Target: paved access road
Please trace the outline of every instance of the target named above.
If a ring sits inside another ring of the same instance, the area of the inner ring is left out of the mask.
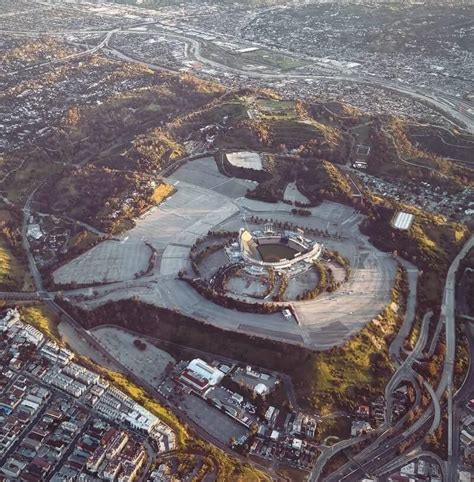
[[[441,309],[441,320],[445,323],[446,341],[446,351],[444,367],[440,382],[437,388],[436,392],[439,398],[447,389],[448,399],[448,459],[451,460],[453,452],[453,403],[452,399],[453,393],[453,373],[455,360],[456,342],[455,311],[455,291],[456,275],[460,262],[474,246],[474,236],[471,236],[451,264],[449,268],[444,290],[443,301]]]
[[[416,375],[412,368],[413,364],[420,356],[422,351],[425,347],[428,337],[430,322],[433,315],[433,312],[427,312],[423,318],[419,336],[414,349],[399,366],[395,373],[386,386],[385,390],[386,408],[386,419],[391,424],[392,416],[393,393],[404,380],[412,383],[416,383],[415,379]]]

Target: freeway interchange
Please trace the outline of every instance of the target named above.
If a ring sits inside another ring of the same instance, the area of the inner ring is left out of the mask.
[[[459,416],[457,411],[453,410],[453,399],[466,402],[471,394],[469,384],[474,373],[471,366],[467,381],[457,395],[453,393],[453,373],[456,346],[455,333],[455,320],[454,289],[456,272],[460,262],[474,245],[474,237],[471,236],[451,264],[446,280],[441,315],[437,323],[445,328],[446,338],[446,354],[441,378],[435,392],[423,379],[422,383],[432,398],[431,403],[421,414],[418,419],[404,430],[405,415],[396,425],[391,425],[390,400],[392,392],[402,380],[410,380],[415,386],[419,382],[413,369],[413,362],[423,357],[423,351],[426,347],[429,322],[433,314],[429,312],[424,317],[417,342],[413,351],[401,362],[396,353],[391,349],[392,356],[395,356],[396,371],[386,388],[387,408],[385,431],[373,442],[356,455],[325,480],[333,482],[359,480],[365,476],[381,476],[423,454],[436,460],[440,459],[435,454],[421,451],[419,443],[412,447],[413,453],[399,454],[399,446],[415,434],[432,434],[439,425],[442,407],[448,410],[448,461],[441,464],[444,480],[451,482],[456,481],[459,452],[458,442],[453,435],[458,435]],[[325,457],[320,457],[312,473],[311,482],[317,482],[328,457],[361,441],[358,437],[337,445],[322,453]],[[441,402],[446,391],[448,403]],[[435,337],[439,336],[440,330],[435,330]],[[457,449],[453,457],[453,444]],[[419,404],[419,396],[414,404]]]
[[[103,36],[102,40],[97,44],[69,57],[70,59],[84,56],[100,51],[113,58],[144,65],[153,70],[166,71],[176,71],[168,67],[138,59],[110,46],[111,40],[115,35],[154,35],[182,41],[185,45],[185,60],[190,61],[195,61],[221,72],[242,77],[243,81],[248,78],[272,81],[285,80],[311,80],[324,79],[372,86],[394,92],[430,106],[447,117],[449,121],[470,132],[474,132],[474,106],[469,100],[462,100],[448,93],[439,91],[427,90],[418,86],[414,87],[400,82],[395,82],[374,76],[365,76],[358,73],[347,73],[346,71],[325,65],[327,72],[321,74],[268,71],[260,71],[229,66],[224,59],[209,58],[203,51],[206,41],[199,37],[188,33],[178,32],[161,22],[153,20],[141,22],[129,27],[114,27],[106,30],[102,29],[30,31],[12,31],[0,30],[0,33],[31,37],[46,35],[65,37],[75,34],[95,34]],[[69,60],[65,58],[54,61],[43,62],[26,68],[30,69]],[[153,27],[155,30],[136,30],[143,27]],[[308,58],[310,62],[317,63],[316,59]],[[289,52],[282,52],[287,56]],[[259,47],[259,43],[254,46]]]
[[[473,106],[465,102],[460,103],[459,99],[449,94],[438,92],[426,91],[420,88],[414,88],[404,84],[392,82],[381,78],[356,75],[348,75],[337,71],[331,74],[322,75],[291,73],[273,73],[253,71],[229,66],[224,61],[220,62],[215,59],[208,58],[202,52],[202,40],[192,36],[174,32],[164,29],[157,30],[157,34],[183,41],[187,46],[186,50],[187,58],[195,60],[210,67],[226,72],[230,72],[250,78],[266,80],[279,80],[326,79],[370,85],[398,93],[411,98],[416,101],[423,102],[448,115],[458,121],[459,125],[474,133],[472,126],[474,119]],[[162,67],[133,58],[109,47],[104,47],[104,53],[126,60],[143,64],[152,69],[161,70],[167,70]],[[133,33],[138,35],[151,33],[129,30],[115,30],[113,34]],[[111,34],[110,30],[107,35]]]

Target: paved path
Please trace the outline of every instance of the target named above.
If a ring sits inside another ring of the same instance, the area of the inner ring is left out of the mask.
[[[386,420],[390,422],[392,419],[392,415],[393,393],[402,381],[411,381],[416,384],[414,372],[412,370],[413,363],[420,355],[426,344],[428,337],[430,322],[433,315],[433,312],[429,312],[424,315],[418,339],[414,349],[400,365],[385,388],[386,408]]]
[[[406,303],[406,308],[403,322],[395,338],[389,348],[389,352],[390,356],[398,367],[401,363],[401,359],[400,357],[403,346],[411,331],[415,317],[417,290],[419,271],[417,267],[402,258],[396,257],[397,260],[406,270],[408,286],[408,293]]]

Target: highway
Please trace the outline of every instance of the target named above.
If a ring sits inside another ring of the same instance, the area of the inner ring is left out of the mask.
[[[448,397],[448,480],[455,480],[459,448],[454,439],[458,434],[459,417],[457,407],[461,406],[468,394],[464,386],[453,403],[453,370],[455,359],[456,336],[455,331],[455,277],[460,261],[474,245],[474,237],[471,237],[451,264],[446,281],[440,318],[430,350],[432,354],[443,324],[446,332],[446,357],[440,382],[436,390],[429,386],[424,386],[432,396],[433,403],[410,428],[395,436],[385,432],[368,450],[363,450],[357,460],[357,468],[339,472],[327,480],[352,480],[360,473],[374,473],[387,459],[397,460],[396,450],[400,443],[418,430],[432,431],[439,424],[440,412],[439,400],[447,389]],[[317,75],[266,73],[233,68],[202,56],[200,42],[191,36],[161,31],[156,33],[179,39],[188,45],[188,55],[205,65],[251,78],[274,80],[283,79],[332,79],[376,86],[408,96],[416,100],[425,102],[446,113],[474,133],[474,119],[471,114],[456,109],[453,101],[460,102],[448,94],[424,91],[373,77],[367,78],[339,74]],[[18,295],[23,299],[42,299],[53,311],[59,315],[104,356],[111,358],[101,345],[52,299],[52,295],[44,290],[42,279],[30,250],[26,234],[32,199],[39,186],[28,197],[23,212],[22,239],[37,292],[28,293],[0,293],[7,298]],[[415,305],[412,297],[407,304],[407,313],[399,334],[390,348],[390,352],[397,361],[398,370],[387,387],[387,412],[391,413],[390,407],[391,393],[400,381],[413,378],[412,363],[421,356],[426,344],[430,316],[425,315],[416,347],[402,363],[400,359],[403,342],[410,331],[413,320]],[[100,32],[105,34],[104,39],[94,47],[64,58],[27,67],[25,70],[69,60],[96,52],[100,49],[123,60],[139,62],[155,70],[169,70],[163,67],[134,59],[107,45],[114,34],[151,33],[135,31],[114,29]],[[316,482],[329,459],[336,453],[360,441],[356,438],[340,442],[322,452],[311,474],[310,480]],[[199,435],[234,457],[246,461],[199,427],[182,412],[173,406],[174,411]],[[118,362],[111,360],[117,367],[164,404],[167,403],[155,388],[146,384]],[[416,285],[418,274],[412,267],[409,273],[410,295],[414,284],[416,301]],[[469,374],[469,381],[474,376],[471,366]],[[72,33],[61,31],[60,35]],[[352,464],[346,464],[346,469]]]
[[[420,332],[417,342],[414,349],[401,364],[385,388],[386,410],[386,421],[390,424],[392,420],[392,415],[393,393],[401,383],[403,381],[408,381],[414,384],[416,383],[416,375],[412,369],[413,364],[419,357],[426,344],[428,337],[430,322],[433,312],[429,312],[424,315]]]
[[[453,96],[458,104],[460,100],[452,95],[439,92],[432,92],[425,91],[419,88],[414,89],[407,85],[399,83],[394,83],[381,78],[373,77],[364,77],[357,75],[335,75],[293,74],[267,73],[250,70],[238,69],[210,59],[203,56],[201,52],[201,46],[200,41],[193,37],[188,35],[172,33],[163,29],[159,33],[185,42],[189,42],[190,46],[189,52],[197,61],[215,68],[231,72],[251,78],[274,80],[277,79],[317,79],[326,78],[334,80],[339,80],[376,86],[385,89],[397,92],[404,95],[410,96],[416,100],[425,102],[448,114],[457,120],[471,132],[474,132],[474,116],[464,109],[460,110],[456,110],[453,102]]]
[[[425,387],[432,397],[432,403],[410,427],[394,437],[384,434],[368,447],[354,457],[356,464],[348,462],[326,480],[330,482],[339,482],[356,480],[366,474],[377,474],[379,468],[387,465],[387,461],[394,460],[398,457],[397,449],[403,441],[408,440],[411,436],[419,431],[431,434],[440,422],[441,412],[439,401],[447,388],[448,390],[448,462],[447,481],[454,482],[456,478],[457,464],[453,463],[453,424],[452,383],[455,349],[455,315],[454,311],[455,303],[455,276],[460,262],[474,245],[474,236],[470,237],[451,264],[448,271],[443,297],[441,316],[438,323],[445,325],[446,335],[446,355],[441,379],[436,390],[426,384]],[[432,315],[427,313],[423,320],[420,336],[415,349],[408,357],[413,361],[421,355],[421,345],[425,346],[427,337],[428,317]],[[392,429],[392,433],[397,433],[400,427],[399,423]],[[465,387],[462,396],[467,398],[470,394]],[[404,369],[403,363],[397,372]],[[474,376],[471,369],[468,377]]]
[[[148,22],[144,24],[159,26],[160,30],[148,31],[141,31],[116,28],[108,30],[101,29],[93,30],[35,31],[16,31],[0,30],[3,34],[32,36],[47,35],[61,36],[84,33],[91,34],[104,34],[105,38],[96,46],[90,49],[57,61],[61,61],[95,52],[101,49],[106,53],[128,61],[133,61],[145,65],[154,70],[173,70],[162,66],[146,62],[140,59],[136,59],[117,50],[108,47],[109,41],[114,34],[155,35],[162,35],[185,42],[187,46],[186,52],[189,58],[219,70],[230,72],[248,78],[273,80],[290,79],[299,80],[314,79],[324,79],[350,82],[374,86],[404,95],[433,107],[440,112],[448,116],[448,120],[455,119],[460,126],[470,132],[474,132],[474,114],[470,113],[472,106],[465,101],[461,101],[456,97],[447,93],[423,89],[419,87],[414,88],[406,84],[396,83],[373,76],[349,75],[336,71],[332,73],[324,74],[259,72],[255,70],[248,70],[231,67],[222,62],[206,58],[201,51],[201,41],[193,36],[169,31],[168,27],[157,22]],[[30,69],[40,65],[57,62],[56,60],[25,68]],[[289,55],[286,51],[283,55]],[[316,60],[312,60],[317,64]]]
[[[440,383],[438,387],[437,394],[442,393],[447,389],[448,401],[448,477],[450,482],[456,480],[455,472],[457,469],[454,462],[453,451],[454,418],[453,395],[453,374],[455,359],[456,344],[455,315],[455,292],[456,274],[461,261],[474,246],[474,236],[471,236],[451,264],[448,272],[441,311],[441,317],[444,321],[446,334],[446,359]],[[470,361],[472,365],[472,357]]]
[[[363,441],[368,438],[368,435],[360,435],[360,436],[351,438],[337,443],[327,448],[323,448],[321,453],[317,460],[315,465],[312,470],[309,478],[309,482],[318,482],[320,479],[322,471],[329,459],[338,453],[358,443]]]
[[[9,72],[5,75],[14,76],[22,72],[36,69],[36,68],[68,61],[95,53],[103,48],[107,46],[109,41],[112,36],[117,30],[114,29],[106,32],[104,39],[97,45],[88,49],[60,58],[52,60],[37,63],[21,69],[14,71]]]
[[[38,294],[50,308],[73,327],[78,334],[88,341],[90,345],[96,349],[108,359],[111,359],[110,355],[97,342],[90,333],[85,330],[51,298],[51,294],[45,292],[41,278],[36,266],[34,259],[30,252],[28,239],[26,235],[27,231],[27,222],[31,212],[31,205],[34,194],[37,190],[34,190],[27,199],[23,212],[23,226],[22,231],[24,246],[27,253],[30,267]],[[313,480],[317,480],[318,471],[322,470],[325,464],[325,460],[328,460],[333,453],[342,447],[342,449],[356,443],[358,439],[354,439],[347,441],[343,441],[342,445],[323,451],[323,455],[319,460],[318,464],[313,472]],[[121,366],[117,361],[112,359],[111,362],[138,384],[143,385],[151,395],[157,397],[160,401],[166,405],[166,401],[161,396],[157,395],[157,391],[139,379],[125,367]],[[202,428],[197,426],[187,418],[185,414],[178,410],[174,409],[177,414],[184,420],[200,435],[205,439],[234,455],[228,448],[224,447],[216,440],[204,432]],[[136,280],[132,283],[139,283],[144,281]]]
[[[474,383],[474,322],[470,321],[465,323],[466,329],[466,334],[469,344],[469,355],[470,357],[469,370],[463,384],[454,396],[453,407],[452,442],[452,455],[448,462],[449,481],[453,481],[457,480],[457,472],[460,465],[460,421],[464,413],[465,406],[469,400],[473,397]]]
[[[447,474],[445,466],[445,462],[439,456],[434,453],[429,451],[425,451],[421,449],[420,444],[418,444],[413,450],[406,454],[400,456],[395,459],[388,464],[383,467],[383,469],[378,473],[382,475],[390,473],[395,471],[401,467],[409,463],[413,460],[417,459],[421,457],[426,458],[430,458],[439,465],[441,469],[442,479],[443,481],[447,480]]]

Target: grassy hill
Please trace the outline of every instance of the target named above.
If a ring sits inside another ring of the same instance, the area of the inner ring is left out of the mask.
[[[13,291],[32,290],[33,286],[28,271],[25,255],[23,251],[19,226],[20,224],[20,213],[5,209],[0,209],[0,291]]]
[[[274,160],[269,168],[269,179],[255,190],[255,197],[272,201],[281,199],[288,176],[298,177],[298,172],[310,172],[314,185],[304,184],[311,198],[346,199],[349,191],[341,176],[327,163],[318,164],[314,159],[342,160],[347,153],[348,139],[341,120],[321,116],[320,121],[309,106],[300,101],[281,100],[274,92],[243,90],[227,93],[221,85],[202,81],[188,75],[152,74],[142,67],[125,64],[119,74],[124,77],[142,75],[148,76],[150,85],[112,96],[99,105],[70,107],[60,128],[51,129],[40,139],[34,149],[10,153],[9,161],[17,163],[27,155],[29,163],[16,174],[13,185],[21,192],[28,192],[38,179],[47,179],[36,195],[43,211],[59,214],[67,213],[73,217],[112,233],[130,226],[133,219],[152,203],[151,178],[175,161],[188,155],[186,144],[191,141],[205,143],[203,129],[214,126],[216,147],[249,149],[269,152]],[[289,152],[308,161],[297,163],[283,159]]]
[[[410,136],[410,126],[402,120],[390,117],[386,119],[378,118],[371,125],[369,134],[371,149],[368,158],[368,172],[377,176],[385,177],[418,179],[429,182],[433,185],[437,185],[451,192],[474,186],[474,170],[463,164],[449,159],[440,155],[435,145],[420,143]],[[471,152],[472,157],[472,149],[465,149]]]
[[[160,202],[168,195],[172,193],[172,189],[166,184],[154,181],[152,176],[141,174],[137,171],[127,171],[115,170],[90,164],[83,167],[68,167],[60,173],[49,178],[42,189],[37,193],[37,201],[43,206],[50,209],[53,213],[66,214],[74,218],[92,225],[105,232],[115,233],[133,225],[133,220],[151,206]],[[160,187],[161,194],[157,196],[157,191]]]
[[[22,288],[24,273],[24,266],[14,255],[4,238],[0,235],[0,291],[12,291],[21,290]]]
[[[440,157],[456,159],[471,164],[474,168],[474,159],[473,155],[474,149],[474,135],[454,129],[451,131],[433,126],[420,125],[416,124],[412,124],[406,126],[406,132],[410,140],[414,144],[418,144],[421,149],[434,152]]]
[[[314,203],[318,203],[325,199],[346,203],[351,203],[353,189],[350,181],[344,173],[333,164],[327,161],[318,162],[310,161],[304,164],[297,179],[297,184],[300,191]]]
[[[272,160],[264,183],[255,190],[254,196],[268,200],[281,200],[288,177],[296,178],[306,163],[315,185],[306,187],[311,197],[319,199],[326,196],[334,199],[336,190],[341,189],[340,199],[346,199],[347,187],[325,163],[318,167],[317,161],[346,162],[349,152],[350,138],[346,131],[349,116],[358,117],[358,113],[334,102],[329,107],[340,114],[328,116],[328,109],[321,105],[282,99],[273,91],[245,89],[230,91],[218,84],[200,80],[187,74],[156,73],[143,66],[110,61],[97,54],[93,59],[104,72],[104,82],[119,83],[140,79],[140,86],[111,95],[96,103],[69,106],[60,125],[48,127],[32,146],[27,145],[6,154],[2,164],[6,170],[21,164],[22,168],[12,174],[5,188],[8,198],[21,204],[29,193],[43,181],[36,195],[43,211],[55,214],[67,214],[112,234],[131,226],[133,218],[153,203],[151,180],[173,162],[186,156],[198,146],[200,151],[206,148],[207,132],[214,140],[212,149],[248,149],[267,152]],[[62,65],[49,82],[60,82],[66,74]],[[39,49],[53,49],[54,41],[45,40]],[[303,158],[303,162],[288,161],[288,155]],[[43,79],[35,79],[40,86]],[[25,46],[25,53],[32,49]]]
[[[171,162],[186,155],[185,146],[171,136],[164,126],[166,122],[175,120],[185,113],[192,111],[220,96],[223,90],[220,86],[190,77],[156,73],[153,77],[153,85],[113,96],[101,105],[69,108],[60,129],[54,129],[41,138],[30,157],[37,178],[45,177],[46,181],[36,194],[43,210],[59,214],[64,213],[108,232],[115,232],[130,226],[133,219],[155,202],[153,177]],[[135,75],[134,67],[125,66],[122,76]],[[16,174],[16,180],[20,181],[27,171],[23,171]],[[10,153],[11,158],[27,153]],[[28,172],[31,179],[34,173]]]
[[[362,226],[362,231],[369,235],[370,240],[375,246],[384,251],[396,252],[402,257],[412,262],[422,271],[418,293],[418,309],[421,314],[426,310],[435,310],[440,304],[446,274],[450,263],[463,244],[468,235],[468,229],[463,225],[447,221],[443,216],[435,215],[413,207],[388,202],[372,195],[371,203],[368,207],[368,216]],[[399,230],[392,227],[391,222],[394,215],[399,209],[414,214],[414,221],[409,230]]]

